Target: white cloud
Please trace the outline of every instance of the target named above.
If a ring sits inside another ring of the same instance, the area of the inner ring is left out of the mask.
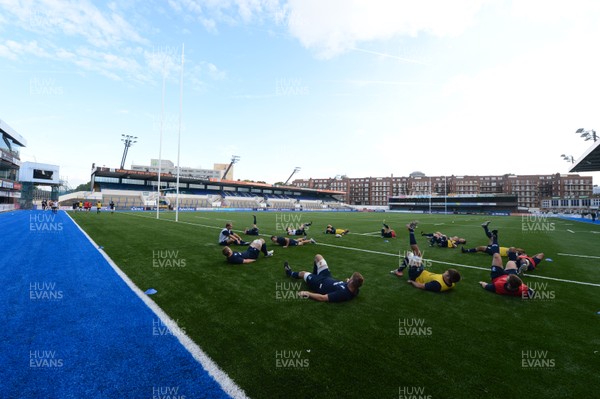
[[[12,40],[8,40],[3,43],[4,44],[0,43],[0,57],[7,58],[13,60],[17,60],[21,56],[32,55],[44,58],[46,58],[50,56],[48,52],[44,49],[40,47],[36,41],[21,42],[17,42]]]
[[[13,61],[18,59],[18,57],[16,53],[10,49],[8,45],[2,44],[0,44],[0,58],[5,58]]]
[[[177,12],[186,14],[191,13],[209,32],[216,32],[218,23],[224,23],[230,25],[235,25],[241,23],[261,22],[266,19],[278,21],[282,14],[282,7],[278,0],[169,0],[168,3],[173,10]]]
[[[423,32],[438,36],[458,35],[469,27],[484,1],[470,0],[441,1],[437,0],[409,1],[387,0],[333,0],[329,1],[311,0],[290,0],[288,12],[288,24],[290,32],[307,48],[315,50],[320,57],[329,58],[344,52],[354,47],[359,43],[387,39],[401,35],[415,36]]]
[[[197,90],[203,91],[209,86],[211,82],[222,80],[226,79],[227,75],[226,71],[220,69],[215,65],[211,63],[202,61],[204,62],[194,63],[187,67],[189,71],[186,78],[190,81],[193,87]]]
[[[573,154],[577,158],[589,144],[578,138],[574,133],[577,128],[600,126],[597,110],[600,105],[597,94],[600,90],[600,57],[593,53],[584,61],[579,60],[594,47],[595,37],[575,34],[557,42],[531,51],[523,56],[509,59],[502,63],[470,74],[465,73],[457,75],[440,88],[440,95],[450,107],[443,113],[432,113],[429,121],[408,125],[401,120],[390,122],[389,132],[381,135],[382,140],[373,146],[383,151],[389,148],[402,148],[410,138],[411,151],[403,153],[402,163],[414,169],[421,169],[429,175],[449,173],[460,174],[501,174],[510,172],[524,174],[566,172],[568,166],[560,157],[561,153]],[[432,147],[431,142],[439,144]]]
[[[511,4],[511,15],[516,18],[520,18],[532,21],[537,21],[552,24],[567,20],[581,22],[591,17],[594,23],[598,23],[596,17],[600,9],[600,2],[593,0],[573,0],[566,2],[559,0],[528,0],[526,1],[513,1]]]
[[[11,15],[10,20],[14,20],[20,28],[34,32],[50,35],[66,34],[75,37],[81,37],[94,46],[105,47],[118,45],[127,42],[145,43],[146,41],[122,16],[115,12],[109,10],[103,11],[87,0],[76,0],[72,1],[58,0],[34,0],[23,2],[4,0],[0,0],[0,5],[7,14]]]

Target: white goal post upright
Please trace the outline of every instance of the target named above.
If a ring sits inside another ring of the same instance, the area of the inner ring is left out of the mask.
[[[179,192],[180,170],[180,150],[181,136],[182,114],[182,109],[183,87],[183,82],[184,60],[184,43],[182,43],[181,63],[180,78],[180,88],[179,111],[179,116],[178,139],[177,166],[176,191],[176,215],[175,220],[178,221],[179,211]]]

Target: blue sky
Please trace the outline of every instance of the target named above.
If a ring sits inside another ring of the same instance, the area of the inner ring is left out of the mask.
[[[148,164],[151,157],[158,159],[163,79],[166,75],[162,158],[177,161],[181,52],[185,47],[181,144],[181,166],[204,167],[228,162],[233,154],[242,157],[235,168],[235,178],[274,182],[286,180],[296,166],[302,167],[295,177],[331,177],[342,174],[352,177],[406,175],[418,169],[429,175],[568,173],[569,165],[559,156],[564,153],[579,158],[590,145],[573,132],[580,127],[600,130],[600,3],[595,1],[520,1],[268,0],[190,0],[101,2],[57,0],[0,0],[0,117],[29,141],[21,160],[57,164],[72,186],[88,181],[91,164],[119,167],[123,149],[121,134],[138,135],[138,142],[130,150],[126,164]]]

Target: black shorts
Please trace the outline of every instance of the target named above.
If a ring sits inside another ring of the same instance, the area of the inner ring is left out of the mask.
[[[486,253],[490,255],[492,255],[495,253],[499,253],[499,251],[500,249],[498,244],[487,245],[485,252]]]
[[[260,250],[256,248],[252,247],[249,247],[247,251],[249,260],[250,259],[258,259],[260,254]]]
[[[504,275],[508,275],[513,274],[517,275],[518,274],[518,270],[516,269],[512,269],[506,270],[501,267],[497,266],[492,266],[491,271],[491,279],[493,280]]]
[[[310,273],[306,280],[307,285],[311,291],[317,292],[323,294],[320,290],[321,281],[332,276],[328,268],[320,272],[319,274]]]
[[[409,267],[409,279],[415,281],[422,273],[424,269],[424,266],[422,265],[417,267],[415,266],[413,266]]]

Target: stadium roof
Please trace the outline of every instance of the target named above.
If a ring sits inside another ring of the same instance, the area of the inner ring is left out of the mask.
[[[240,181],[220,180],[211,178],[203,179],[194,178],[189,176],[180,175],[180,183],[202,184],[219,186],[236,187],[263,188],[298,192],[309,194],[319,193],[331,195],[345,195],[346,193],[342,191],[319,189],[301,188],[294,186],[277,186],[264,183]],[[96,176],[120,178],[133,179],[141,179],[149,181],[158,181],[158,173],[135,170],[101,167],[95,167],[91,174]],[[169,173],[161,173],[161,181],[168,182],[177,182],[176,175]]]
[[[0,119],[0,132],[8,134],[17,144],[23,147],[27,146],[26,145],[26,140],[4,121]]]
[[[569,172],[589,172],[600,171],[600,141],[598,141],[593,144],[574,165]]]

